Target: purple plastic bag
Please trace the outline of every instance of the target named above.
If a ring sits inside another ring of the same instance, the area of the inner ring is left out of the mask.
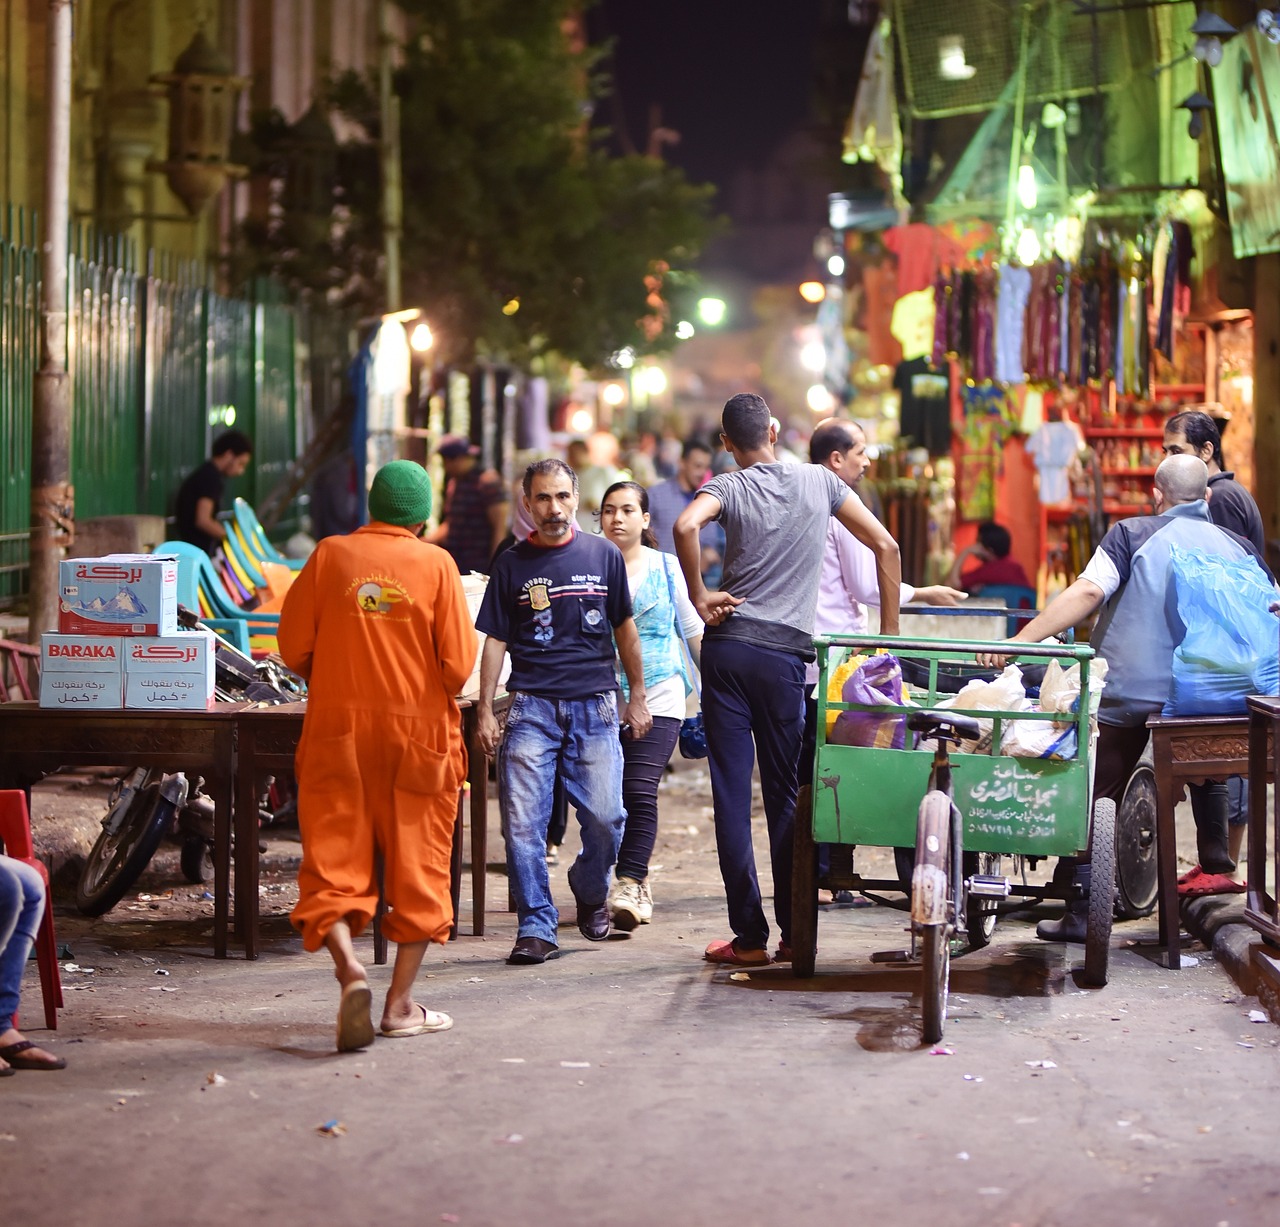
[[[850,711],[841,711],[838,716],[828,738],[829,743],[863,747],[902,749],[905,743],[906,719],[905,715]],[[901,705],[903,701],[902,672],[898,658],[888,654],[880,654],[871,657],[859,666],[843,685],[842,698],[845,703]]]

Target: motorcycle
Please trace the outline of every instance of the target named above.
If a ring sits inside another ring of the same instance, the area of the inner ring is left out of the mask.
[[[109,799],[100,834],[86,860],[76,890],[76,905],[82,914],[95,917],[105,914],[123,898],[150,862],[166,834],[176,832],[182,842],[180,864],[184,878],[195,885],[208,880],[215,816],[213,800],[202,791],[203,778],[189,781],[183,772],[167,773],[159,768],[138,768],[117,783]],[[218,701],[259,703],[271,705],[301,701],[306,685],[273,657],[257,662],[219,637],[216,642],[215,690]],[[260,825],[271,822],[287,806],[279,801],[279,790],[271,779],[259,804]],[[195,615],[179,606],[179,620],[187,629],[206,629]],[[264,809],[263,800],[275,803]]]

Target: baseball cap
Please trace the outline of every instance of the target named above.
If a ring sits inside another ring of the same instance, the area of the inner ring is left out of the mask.
[[[440,441],[437,447],[437,454],[446,460],[459,458],[470,455],[479,455],[479,449],[466,438],[460,435],[445,435]]]

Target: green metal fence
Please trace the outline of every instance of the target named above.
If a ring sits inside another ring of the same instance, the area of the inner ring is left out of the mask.
[[[31,419],[34,375],[38,362],[38,256],[32,240],[32,219],[11,207],[4,212],[0,248],[0,600],[25,589],[30,500]]]
[[[171,516],[177,485],[207,455],[214,436],[233,425],[254,440],[254,464],[246,475],[228,486],[228,501],[238,494],[255,503],[275,485],[304,447],[313,419],[307,408],[323,409],[334,396],[332,389],[309,386],[316,373],[307,342],[314,321],[276,300],[226,298],[209,289],[201,266],[150,256],[146,271],[126,242],[91,239],[75,235],[69,271],[68,366],[73,378],[72,472],[77,518],[142,513]],[[11,208],[0,220],[0,605],[26,591],[33,378],[38,365],[39,257],[32,216]],[[299,521],[296,505],[278,522],[277,531],[290,532]]]

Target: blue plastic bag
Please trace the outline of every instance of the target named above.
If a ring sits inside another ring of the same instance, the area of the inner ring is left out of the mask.
[[[1246,713],[1245,697],[1251,694],[1274,695],[1280,688],[1277,618],[1268,611],[1277,594],[1253,558],[1230,559],[1173,546],[1171,554],[1179,617],[1185,626],[1184,639],[1173,655],[1171,695],[1162,712],[1166,716],[1237,715]]]

